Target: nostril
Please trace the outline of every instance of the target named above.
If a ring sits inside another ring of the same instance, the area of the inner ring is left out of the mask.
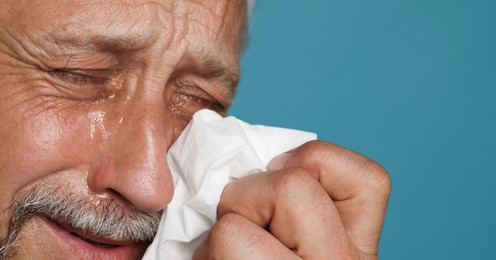
[[[101,192],[94,192],[94,197],[92,197],[92,201],[93,205],[97,208],[102,207],[108,207],[112,205],[116,205],[113,203],[116,203],[121,206],[123,207],[130,208],[135,208],[135,206],[122,195],[118,192],[111,188],[108,188]]]

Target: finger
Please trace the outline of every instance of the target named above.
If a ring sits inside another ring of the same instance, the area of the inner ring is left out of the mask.
[[[196,260],[205,259],[245,259],[249,260],[256,259],[301,259],[295,254],[284,246],[265,230],[242,216],[235,214],[227,214],[222,217],[214,226],[210,232],[208,238],[199,246],[192,258]]]
[[[380,233],[384,220],[391,187],[389,176],[383,167],[369,159],[359,154],[336,145],[320,141],[311,141],[287,154],[275,159],[271,164],[269,168],[287,168],[298,167],[306,170],[320,182],[333,201],[341,216],[344,225],[348,233],[357,246],[363,251],[370,254],[376,254]]]
[[[299,256],[305,259],[329,259],[339,255],[350,255],[356,250],[347,236],[345,229],[341,222],[340,217],[329,196],[317,180],[301,169],[293,168],[270,173],[259,173],[232,182],[226,186],[221,196],[221,200],[218,207],[218,217],[230,213],[234,213],[244,216],[259,226],[267,228],[271,234],[287,247],[294,251]]]

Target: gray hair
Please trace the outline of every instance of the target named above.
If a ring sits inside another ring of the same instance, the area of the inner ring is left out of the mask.
[[[248,17],[251,17],[251,13],[252,14],[255,3],[255,0],[247,0],[247,13]]]
[[[8,259],[16,255],[15,243],[22,226],[35,216],[44,216],[49,218],[58,223],[67,225],[79,230],[83,233],[88,233],[94,236],[99,236],[117,240],[152,241],[158,227],[160,220],[161,212],[146,212],[128,208],[122,206],[114,200],[106,201],[101,201],[93,195],[87,195],[68,192],[73,189],[66,187],[57,187],[39,184],[22,192],[15,197],[11,208],[13,212],[10,221],[8,229],[8,235],[4,238],[0,237],[0,260]]]
[[[256,0],[248,0],[246,1],[247,7],[246,11],[247,15],[247,18],[245,22],[244,29],[244,31],[242,37],[240,52],[242,54],[245,52],[248,47],[249,43],[250,24],[250,20],[252,15]]]

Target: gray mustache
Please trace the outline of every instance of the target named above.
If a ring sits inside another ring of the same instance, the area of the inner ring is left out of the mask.
[[[39,185],[31,188],[16,198],[12,206],[13,213],[9,227],[9,233],[14,230],[18,229],[28,220],[34,216],[44,216],[62,224],[68,225],[86,233],[115,240],[152,241],[159,225],[161,212],[146,212],[124,207],[113,199],[109,199],[103,200],[97,197],[86,194],[69,193],[60,187]]]

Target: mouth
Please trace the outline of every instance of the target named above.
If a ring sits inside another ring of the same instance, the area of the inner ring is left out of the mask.
[[[146,249],[147,243],[141,241],[129,240],[117,240],[106,237],[96,236],[88,232],[85,232],[61,222],[56,221],[46,217],[40,217],[41,221],[53,232],[58,239],[60,245],[70,251],[80,259],[137,259],[143,254]]]
[[[109,249],[117,247],[118,245],[109,244],[103,243],[98,242],[94,240],[92,240],[79,234],[74,232],[70,232],[71,235],[75,236],[84,241],[94,246],[101,248]]]
[[[116,240],[105,237],[99,237],[87,232],[85,232],[79,229],[74,228],[66,224],[61,223],[53,220],[50,220],[61,227],[66,230],[69,234],[78,238],[94,246],[99,248],[110,249],[115,248],[121,246],[125,246],[135,244],[139,241],[129,240]]]

